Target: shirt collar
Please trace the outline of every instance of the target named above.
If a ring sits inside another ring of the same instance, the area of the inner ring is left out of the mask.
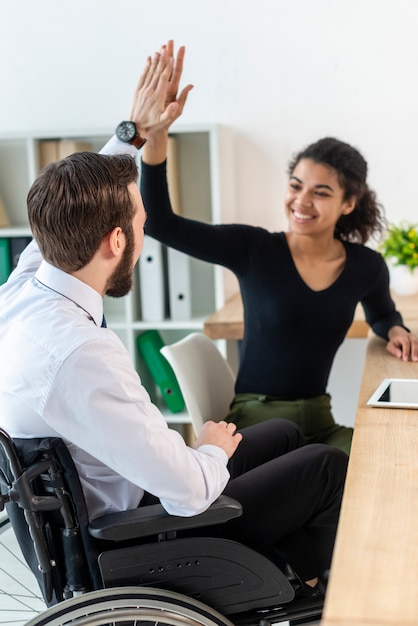
[[[103,300],[100,294],[95,290],[75,277],[54,266],[43,260],[35,275],[36,279],[50,289],[58,293],[72,301],[89,315],[98,327],[101,327],[103,316]]]

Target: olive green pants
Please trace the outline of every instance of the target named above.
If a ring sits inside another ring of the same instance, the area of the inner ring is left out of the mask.
[[[279,400],[273,397],[256,394],[245,393],[236,395],[231,405],[229,414],[225,417],[225,421],[235,423],[239,429],[273,418],[286,419],[295,423],[301,428],[308,443],[322,443],[336,447],[349,454],[352,440],[353,428],[342,426],[335,423],[331,410],[331,404],[329,394],[307,399],[289,401]]]

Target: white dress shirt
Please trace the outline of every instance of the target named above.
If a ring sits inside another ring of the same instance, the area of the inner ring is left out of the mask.
[[[0,287],[0,425],[13,437],[61,436],[68,446],[79,473],[91,520],[107,512],[137,508],[145,490],[157,496],[169,513],[187,516],[202,512],[222,492],[229,478],[226,453],[218,446],[206,445],[196,450],[187,447],[180,434],[169,428],[160,411],[153,405],[134,368],[128,352],[116,334],[108,328],[101,328],[103,304],[100,294],[79,280],[44,261],[34,240],[21,255],[18,266],[4,285]]]

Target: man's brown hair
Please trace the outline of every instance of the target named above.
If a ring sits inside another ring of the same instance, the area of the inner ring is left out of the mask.
[[[126,232],[130,231],[134,210],[128,188],[129,183],[136,182],[138,175],[138,169],[134,158],[128,155],[103,155],[90,152],[80,152],[45,167],[30,188],[27,199],[28,216],[33,235],[38,244],[43,257],[48,262],[66,272],[73,272],[85,266],[92,258],[99,248],[103,238],[117,226]]]

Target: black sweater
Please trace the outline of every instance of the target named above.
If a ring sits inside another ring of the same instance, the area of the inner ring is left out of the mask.
[[[333,360],[352,322],[357,304],[361,302],[368,322],[376,334],[386,339],[388,330],[393,326],[403,324],[401,315],[397,312],[390,296],[388,270],[380,254],[360,244],[344,243],[346,251],[346,262],[343,272],[331,286],[321,291],[313,291],[302,280],[295,266],[283,232],[272,233],[262,228],[238,224],[214,225],[184,218],[172,212],[166,182],[166,164],[148,166],[142,163],[141,191],[147,215],[145,232],[165,244],[202,260],[227,267],[234,272],[239,281],[244,307],[244,336],[241,349],[241,359],[236,384],[236,393],[254,393],[290,399],[314,397],[325,393]]]

